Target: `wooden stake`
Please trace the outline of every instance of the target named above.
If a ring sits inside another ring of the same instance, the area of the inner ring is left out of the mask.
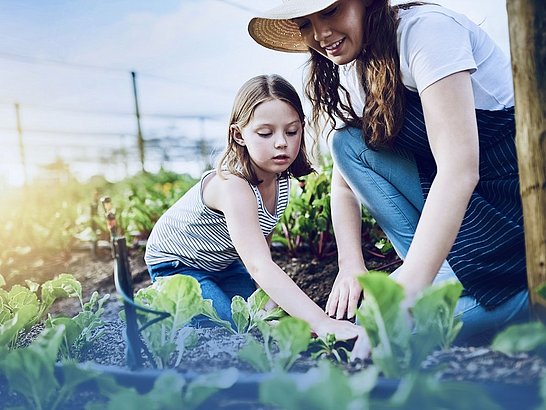
[[[531,304],[536,315],[546,321],[546,299],[539,296],[535,290],[542,284],[546,283],[546,111],[546,8],[543,0],[507,0],[510,42],[515,93],[516,139],[525,231],[527,270]]]

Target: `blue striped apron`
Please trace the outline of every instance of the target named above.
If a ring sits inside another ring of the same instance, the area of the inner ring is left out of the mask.
[[[479,137],[480,163],[480,180],[472,195],[460,230],[448,258],[449,263],[463,285],[466,293],[475,297],[479,303],[487,309],[493,309],[527,287],[522,207],[519,189],[519,181],[515,143],[514,107],[503,110],[497,111],[476,110]],[[417,93],[409,91],[406,94],[406,113],[403,127],[394,144],[403,147],[413,152],[419,170],[421,185],[425,201],[436,173],[436,166],[428,141],[420,98]]]

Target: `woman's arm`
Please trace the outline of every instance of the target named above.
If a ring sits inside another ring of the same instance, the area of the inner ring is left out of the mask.
[[[255,198],[246,181],[236,177],[229,177],[225,180],[217,179],[215,197],[222,200],[214,201],[218,209],[224,213],[231,238],[238,253],[249,272],[258,285],[282,308],[290,315],[304,320],[309,323],[314,332],[321,336],[332,333],[340,340],[357,338],[353,352],[353,357],[364,358],[369,354],[369,343],[363,328],[354,325],[346,321],[339,321],[329,318],[324,311],[309,298],[281,268],[272,260],[270,250],[259,225],[258,214]]]
[[[356,277],[367,272],[361,248],[361,235],[362,217],[361,204],[334,165],[332,176],[331,189],[331,205],[332,219],[338,252],[339,271],[326,304],[326,312],[331,316],[335,316],[339,319],[344,317],[346,313],[348,318],[354,317],[362,290]]]
[[[437,168],[437,173],[430,190],[415,235],[397,279],[406,289],[408,303],[412,304],[416,295],[430,284],[452,247],[459,230],[472,193],[479,179],[479,144],[474,101],[470,75],[466,70],[449,76],[431,85],[422,92],[421,97],[428,137]]]

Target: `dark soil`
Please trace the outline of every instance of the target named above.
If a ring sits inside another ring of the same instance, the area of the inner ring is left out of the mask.
[[[447,379],[458,380],[478,380],[497,381],[515,384],[535,383],[538,378],[546,372],[546,364],[540,358],[523,353],[511,356],[496,352],[485,346],[452,347],[449,351],[439,351],[430,356],[423,365],[424,368],[442,367],[441,376]],[[82,284],[85,301],[95,289],[101,294],[109,293],[113,295],[106,304],[104,319],[108,324],[104,337],[100,343],[105,345],[98,347],[87,358],[103,364],[125,365],[125,344],[123,340],[124,323],[119,320],[119,311],[123,308],[117,297],[113,280],[113,263],[109,250],[105,249],[94,258],[88,251],[74,256],[67,267],[67,272],[73,274]],[[236,354],[240,346],[247,340],[241,336],[234,336],[222,329],[205,329],[198,329],[199,337],[199,345],[185,352],[180,369],[206,372],[212,369],[235,366],[243,370],[252,371],[251,367],[239,361]],[[318,260],[305,254],[293,256],[277,250],[273,254],[275,260],[319,306],[324,307],[330,290],[337,273],[337,261],[335,255]],[[143,250],[133,249],[130,253],[130,263],[135,290],[151,284],[143,258]],[[369,269],[387,270],[391,271],[400,264],[394,253],[383,255],[373,250],[366,250]],[[66,299],[55,304],[52,310],[53,315],[59,314],[71,316],[79,312],[80,307],[76,300]],[[295,368],[304,369],[312,365],[307,358],[302,358]],[[352,364],[354,370],[363,364]]]

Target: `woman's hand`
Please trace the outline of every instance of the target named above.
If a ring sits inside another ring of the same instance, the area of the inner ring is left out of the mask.
[[[337,319],[342,319],[346,316],[348,320],[355,316],[362,293],[362,289],[355,275],[340,272],[337,276],[328,299],[325,310],[328,315]]]
[[[351,340],[356,338],[354,346],[351,355],[350,360],[363,359],[369,357],[371,350],[370,342],[364,329],[360,326],[351,323],[351,322],[329,318],[326,318],[320,322],[313,330],[320,337],[325,337],[329,334],[334,334],[337,340]]]

